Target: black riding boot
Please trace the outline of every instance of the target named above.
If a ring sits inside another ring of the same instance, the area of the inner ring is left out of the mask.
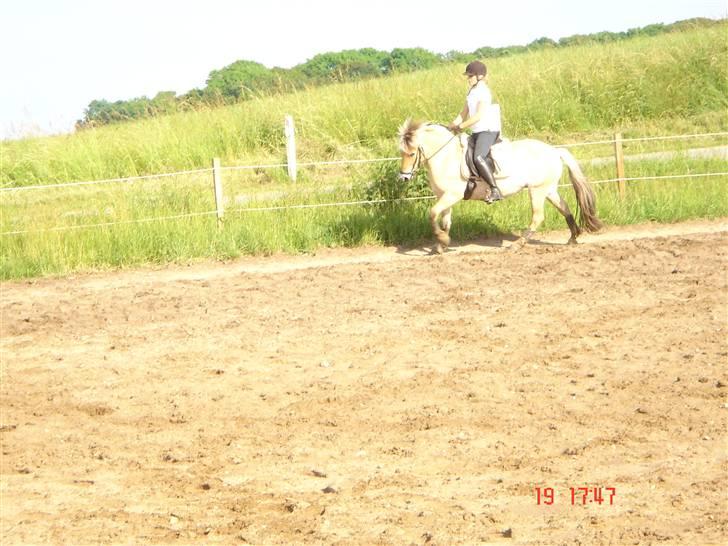
[[[497,186],[492,172],[486,160],[478,156],[474,159],[479,173],[491,188],[490,196],[484,201],[487,203],[491,203],[502,200],[503,198]]]

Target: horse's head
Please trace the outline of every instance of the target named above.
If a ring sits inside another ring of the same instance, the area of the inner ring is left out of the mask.
[[[405,181],[411,180],[421,160],[422,152],[418,140],[418,132],[422,127],[424,123],[409,119],[399,128],[401,162],[400,165],[399,179]]]
[[[414,121],[409,118],[399,129],[401,161],[399,176],[400,180],[411,180],[421,163],[427,163],[447,147],[457,137],[441,124]]]

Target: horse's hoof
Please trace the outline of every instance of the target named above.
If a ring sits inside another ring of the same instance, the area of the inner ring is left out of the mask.
[[[528,241],[528,240],[522,237],[521,237],[514,242],[508,247],[510,251],[517,251],[521,249],[525,246]]]
[[[450,242],[450,236],[444,232],[437,235],[437,251],[439,255],[445,252],[449,246]]]
[[[575,237],[571,237],[568,241],[568,243],[566,244],[572,245],[576,245],[577,243],[577,239]]]

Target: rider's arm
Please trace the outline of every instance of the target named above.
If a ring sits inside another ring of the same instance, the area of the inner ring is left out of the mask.
[[[468,114],[468,107],[466,102],[462,110],[458,115],[451,123],[449,127],[452,130],[456,129],[460,130],[460,126],[466,118]]]
[[[486,101],[482,100],[477,103],[476,112],[471,116],[459,123],[459,129],[464,130],[471,126],[475,124],[482,119],[485,114],[488,105],[487,105]]]

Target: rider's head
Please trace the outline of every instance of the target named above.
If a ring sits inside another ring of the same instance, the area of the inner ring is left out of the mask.
[[[484,78],[487,73],[487,69],[485,64],[481,62],[476,60],[471,62],[466,66],[464,74],[469,77],[474,77],[479,80]]]

